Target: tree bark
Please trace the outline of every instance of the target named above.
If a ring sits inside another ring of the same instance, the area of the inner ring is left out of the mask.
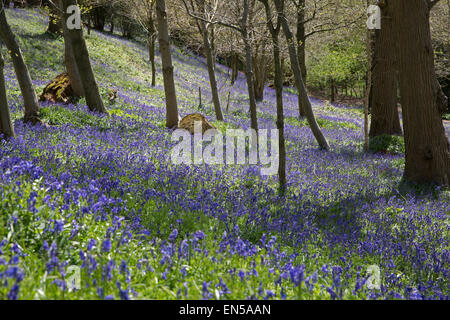
[[[265,41],[263,43],[257,46],[254,50],[255,54],[253,59],[254,63],[254,86],[255,98],[256,102],[260,102],[264,100],[264,91],[268,76],[268,72],[269,70],[268,66],[269,60],[266,53],[264,49],[265,47]]]
[[[246,59],[245,74],[247,83],[250,109],[251,127],[252,128],[257,131],[258,130],[257,113],[257,108],[255,94],[254,90],[253,75],[253,67],[252,50],[251,45],[249,40],[249,36],[247,27],[249,12],[249,7],[248,0],[244,0],[243,16],[242,20],[241,33],[242,38],[244,42]]]
[[[102,113],[107,113],[107,112],[100,94],[91,64],[87,47],[83,35],[82,29],[75,29],[71,30],[67,29],[67,36],[71,46],[72,46],[72,50],[76,63],[86,99],[87,104],[90,110]],[[62,0],[64,15],[64,21],[68,20],[67,8],[71,5],[77,5],[77,0]]]
[[[239,68],[239,58],[238,54],[233,52],[232,55],[232,60],[231,65],[232,69],[231,84],[233,86],[238,76]]]
[[[151,86],[154,87],[155,87],[156,83],[156,73],[155,54],[155,49],[156,35],[154,31],[149,36],[149,41],[148,39],[149,45],[149,58],[151,63],[152,75],[152,79]]]
[[[209,78],[214,108],[217,121],[224,121],[223,114],[221,108],[219,95],[218,93],[217,82],[215,72],[215,61],[213,49],[209,36],[209,32],[207,24],[203,21],[199,21],[199,25],[203,40],[204,52],[206,57],[207,63],[207,67]],[[198,3],[200,12],[203,13],[205,12],[205,5],[204,0],[200,0]]]
[[[29,73],[19,46],[17,41],[7,21],[3,4],[0,0],[0,35],[5,43],[11,56],[17,78],[24,101],[24,106],[25,112],[24,121],[33,123],[40,122],[38,113],[39,109],[38,99]]]
[[[4,74],[4,61],[3,56],[1,50],[1,42],[0,45],[0,133],[5,139],[15,136],[14,129],[11,120],[10,116],[10,112],[7,99],[6,88]]]
[[[209,78],[211,89],[211,91],[216,118],[219,122],[224,120],[220,104],[219,94],[218,93],[217,82],[215,74],[215,63],[213,59],[213,54],[209,38],[208,32],[205,25],[201,28],[203,29],[202,35],[203,33],[203,40],[205,52],[207,63],[207,67]]]
[[[306,50],[305,44],[306,40],[305,23],[305,0],[299,0],[297,11],[297,31],[296,36],[297,44],[298,60],[304,83],[306,84],[307,75],[306,62]],[[299,114],[300,118],[305,118],[306,114],[305,110],[303,110],[302,105],[302,100],[300,94],[298,97]]]
[[[170,41],[167,17],[165,2],[165,0],[156,0],[156,8],[158,27],[158,31],[159,45],[161,54],[163,74],[165,92],[166,102],[166,127],[171,128],[177,127],[178,123],[178,110],[176,96],[176,92],[173,74],[173,70],[172,59],[170,49]]]
[[[277,120],[276,122],[279,133],[279,163],[278,172],[280,188],[280,193],[284,195],[286,188],[286,153],[284,131],[284,121],[283,98],[283,64],[280,55],[279,35],[281,28],[280,17],[278,17],[276,28],[272,21],[272,13],[269,4],[267,0],[260,0],[264,5],[266,16],[267,27],[271,36],[273,48],[274,68],[274,82],[276,93],[277,115]]]
[[[70,80],[71,85],[74,95],[80,97],[84,96],[84,91],[83,86],[78,69],[77,62],[76,62],[67,27],[65,23],[61,23],[63,29],[64,43],[64,58],[66,70]],[[61,0],[57,3],[59,4],[59,9],[63,7]]]
[[[48,8],[49,12],[49,18],[47,32],[54,35],[60,35],[62,32],[62,27],[61,18],[57,8],[54,7],[54,4],[50,3],[47,3]]]
[[[370,59],[368,71],[371,78],[369,92],[369,108],[371,112],[371,120],[369,136],[372,137],[383,135],[401,135],[402,133],[398,111],[397,102],[397,83],[395,59],[395,49],[396,43],[391,35],[392,31],[392,26],[391,7],[387,1],[382,5],[380,5],[382,14],[381,21],[381,29],[370,32],[371,41],[370,42],[372,55]]]
[[[302,106],[305,111],[307,120],[316,139],[321,149],[329,150],[329,145],[320,128],[316,120],[313,112],[312,107],[307,94],[306,88],[303,81],[298,61],[298,57],[294,39],[293,35],[290,29],[286,18],[284,12],[284,0],[273,0],[275,3],[277,9],[278,15],[281,20],[282,28],[286,38],[288,44],[289,54],[291,65],[299,95],[301,96]]]
[[[432,182],[442,185],[449,185],[450,165],[449,143],[446,136],[437,101],[437,93],[435,81],[434,59],[430,32],[428,2],[423,0],[397,0],[392,2],[393,32],[398,44],[398,57],[399,81],[403,114],[406,157],[404,179],[417,182]]]

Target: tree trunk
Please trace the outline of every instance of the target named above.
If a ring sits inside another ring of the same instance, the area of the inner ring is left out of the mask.
[[[47,32],[54,35],[60,35],[62,32],[62,25],[60,15],[57,8],[54,7],[54,4],[49,3],[48,5],[49,15],[49,19]]]
[[[305,25],[305,0],[299,0],[297,11],[297,31],[296,36],[297,42],[298,60],[304,83],[306,84],[307,75],[306,62],[305,44],[306,40]],[[300,118],[305,118],[306,114],[305,110],[303,110],[302,105],[302,100],[300,95],[298,96],[299,114]]]
[[[279,34],[281,29],[280,17],[278,17],[276,28],[272,21],[272,14],[268,0],[260,0],[264,5],[266,16],[266,23],[272,39],[274,64],[274,83],[276,92],[277,114],[277,120],[276,122],[279,133],[279,163],[278,172],[280,187],[280,193],[284,196],[286,188],[286,153],[284,131],[284,121],[283,98],[283,63],[280,56]]]
[[[156,74],[155,55],[155,45],[156,35],[153,31],[153,33],[149,35],[149,41],[148,39],[149,45],[149,58],[151,63],[152,75],[152,79],[151,86],[154,87],[155,87],[156,83]]]
[[[40,121],[38,116],[39,106],[37,96],[27,67],[17,41],[7,21],[3,4],[0,0],[0,35],[5,43],[11,56],[17,78],[22,94],[24,101],[25,116],[24,117],[25,122],[35,123]]]
[[[374,31],[370,31],[370,38],[372,38],[370,42],[372,54],[368,71],[371,78],[369,92],[369,108],[371,112],[371,120],[369,136],[373,137],[385,134],[388,135],[402,135],[397,105],[397,82],[395,60],[395,39],[391,36],[392,30],[391,8],[388,2],[381,6],[382,18],[381,22],[382,28]]]
[[[292,71],[293,72],[297,88],[302,100],[302,106],[305,111],[307,120],[316,139],[321,149],[329,150],[329,145],[320,128],[316,120],[313,112],[311,103],[308,97],[305,85],[304,85],[298,61],[298,57],[293,35],[290,29],[286,18],[284,14],[284,0],[274,0],[281,22],[282,28],[286,38],[288,45],[290,59]]]
[[[1,50],[1,43],[0,45],[0,135],[3,135],[3,138],[7,138],[14,137],[15,133],[14,132],[14,128],[11,121],[9,108],[7,98],[5,81],[4,74],[4,61],[3,56]]]
[[[213,56],[213,51],[209,39],[208,31],[206,27],[205,23],[201,22],[202,26],[202,32],[204,48],[205,53],[207,62],[207,67],[211,89],[211,91],[216,118],[219,122],[224,120],[220,104],[219,94],[218,93],[217,82],[215,74],[215,64]]]
[[[178,112],[176,96],[176,92],[173,73],[172,59],[170,49],[170,41],[167,17],[165,0],[156,0],[156,8],[158,27],[159,46],[161,54],[164,85],[166,101],[166,127],[173,128],[178,126]]]
[[[449,185],[450,165],[449,144],[446,136],[437,101],[437,92],[435,82],[434,58],[430,32],[428,2],[421,0],[397,0],[391,2],[393,22],[393,33],[398,44],[398,57],[399,81],[403,114],[406,160],[404,179],[419,182],[432,182],[443,185]]]
[[[62,23],[63,32],[64,40],[64,44],[65,48],[64,57],[66,70],[70,80],[71,85],[74,95],[80,97],[84,96],[84,91],[83,87],[78,70],[77,62],[76,62],[68,32],[66,24]],[[62,3],[63,2],[59,1],[59,8],[62,8]]]
[[[331,103],[335,102],[335,83],[333,78],[331,78],[330,81],[330,101]]]
[[[257,113],[257,108],[254,89],[253,78],[253,70],[252,49],[249,40],[249,36],[247,28],[248,17],[249,13],[249,9],[248,0],[244,0],[244,11],[242,20],[241,35],[244,42],[246,59],[245,74],[247,83],[250,109],[251,127],[252,128],[257,131],[258,130]]]
[[[82,29],[67,30],[67,36],[71,46],[72,46],[72,50],[76,63],[86,99],[87,104],[90,110],[102,113],[107,113],[105,106],[101,97],[91,64],[87,47],[83,35]],[[76,0],[62,0],[65,22],[68,18],[67,9],[69,5],[77,5]]]
[[[268,76],[268,72],[269,68],[268,69],[269,60],[264,49],[265,47],[265,43],[262,43],[254,49],[255,53],[253,60],[254,72],[254,83],[255,101],[259,102],[263,101],[264,97],[264,91]]]
[[[279,32],[277,32],[272,35],[273,43],[274,65],[274,80],[276,93],[277,109],[277,128],[279,132],[279,164],[278,173],[279,177],[280,189],[281,193],[284,194],[286,187],[286,151],[285,147],[284,126],[283,94],[283,75],[281,63],[280,58],[280,53],[279,40],[278,36]]]
[[[202,36],[203,40],[204,52],[206,57],[207,63],[207,69],[208,71],[211,90],[212,98],[217,121],[222,121],[224,120],[221,108],[219,95],[217,86],[217,82],[215,72],[215,62],[214,49],[209,37],[210,37],[208,27],[205,21],[198,21],[199,30]],[[200,0],[198,3],[199,12],[205,13],[205,5],[204,0]]]
[[[264,91],[268,76],[269,69],[268,66],[270,62],[270,58],[267,54],[265,49],[266,47],[266,39],[262,39],[264,40],[259,41],[253,49],[254,55],[253,59],[254,83],[255,101],[259,102],[263,101],[264,97]]]
[[[231,84],[231,85],[235,85],[234,84],[237,79],[239,70],[239,58],[238,54],[233,52],[232,55],[232,60],[231,65],[232,69]]]

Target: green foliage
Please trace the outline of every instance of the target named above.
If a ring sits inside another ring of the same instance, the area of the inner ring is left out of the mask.
[[[360,128],[356,124],[348,122],[342,121],[332,121],[327,119],[321,118],[316,118],[316,119],[318,123],[321,128],[329,130],[346,129],[358,130]],[[296,117],[286,117],[285,122],[286,120],[286,124],[301,127],[305,126],[309,126],[308,120],[306,119],[302,119],[300,120]]]
[[[364,78],[367,69],[366,64],[366,54],[365,43],[357,40],[352,39],[327,45],[311,59],[308,71],[308,85],[315,87],[327,87],[332,79],[337,84],[345,84],[350,87],[362,82]]]
[[[43,120],[51,125],[58,125],[71,124],[77,127],[83,128],[84,127],[89,126],[105,128],[109,127],[109,121],[107,117],[101,117],[95,114],[86,112],[78,109],[69,109],[62,106],[51,106],[39,109]]]
[[[380,135],[382,136],[377,136],[370,139],[369,146],[370,150],[375,153],[382,152],[380,153],[401,154],[405,152],[404,138],[400,136],[388,135]]]

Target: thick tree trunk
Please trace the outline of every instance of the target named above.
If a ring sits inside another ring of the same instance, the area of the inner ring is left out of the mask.
[[[14,128],[11,121],[9,108],[7,98],[6,92],[6,88],[4,74],[4,61],[3,56],[1,50],[1,42],[0,45],[0,135],[3,135],[3,138],[7,138],[14,137],[15,133],[14,132]]]
[[[166,101],[166,127],[173,128],[178,126],[178,112],[176,96],[176,92],[173,73],[172,59],[170,49],[170,41],[167,17],[165,2],[165,0],[156,0],[156,8],[158,27],[158,32],[159,46],[161,54],[164,85]]]
[[[78,73],[78,68],[73,51],[66,24],[62,23],[63,32],[64,40],[64,58],[66,70],[68,74],[73,91],[74,95],[80,97],[84,96],[84,91],[79,72]],[[59,2],[59,8],[62,8],[62,4],[61,0]]]
[[[406,161],[404,179],[419,182],[432,182],[443,185],[449,185],[450,169],[450,163],[449,144],[446,136],[437,101],[437,93],[435,79],[434,61],[429,22],[429,12],[427,2],[423,0],[397,0],[391,2],[393,22],[393,33],[396,37],[398,45],[398,57],[399,81],[403,114],[406,155]]]
[[[105,106],[101,97],[91,64],[87,47],[83,35],[82,29],[67,30],[67,36],[71,46],[72,46],[72,51],[78,68],[78,72],[81,80],[87,104],[90,110],[102,113],[107,113]],[[69,16],[67,13],[67,7],[71,5],[77,5],[76,0],[62,0],[65,22]]]
[[[0,2],[0,34],[11,56],[17,78],[22,94],[24,101],[25,116],[24,117],[25,122],[35,123],[40,121],[38,116],[39,108],[38,99],[27,67],[17,41],[7,21],[3,5],[3,2]]]
[[[392,30],[391,8],[388,2],[381,6],[382,16],[381,29],[370,32],[371,41],[370,42],[372,55],[370,59],[368,71],[371,78],[369,92],[369,108],[371,112],[370,137],[382,135],[402,135],[397,105],[397,81],[395,60],[395,39],[391,36]]]
[[[313,112],[312,107],[307,94],[306,88],[303,82],[301,72],[298,61],[298,56],[296,50],[294,38],[292,33],[290,29],[286,18],[284,14],[284,0],[274,0],[281,22],[282,28],[286,38],[288,45],[290,59],[291,65],[299,95],[301,96],[302,106],[305,111],[307,120],[316,139],[321,149],[329,150],[329,145],[320,128],[316,120]]]
[[[258,130],[257,113],[257,108],[254,89],[253,76],[253,68],[252,49],[250,44],[248,31],[247,26],[249,11],[249,7],[248,0],[244,0],[244,11],[242,20],[241,33],[242,38],[244,42],[246,59],[245,72],[248,90],[250,111],[251,124],[251,128],[257,131]]]

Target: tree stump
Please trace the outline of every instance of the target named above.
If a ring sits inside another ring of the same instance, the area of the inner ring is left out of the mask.
[[[204,115],[198,113],[194,113],[186,116],[179,122],[178,128],[180,129],[184,129],[188,131],[192,134],[194,134],[194,126],[195,122],[201,122],[202,124],[202,134],[204,134],[207,130],[212,129],[216,129],[216,127],[209,122],[208,121]]]
[[[55,78],[44,88],[43,92],[40,96],[40,101],[48,101],[52,103],[68,103],[72,102],[75,97],[68,74],[65,72]]]

